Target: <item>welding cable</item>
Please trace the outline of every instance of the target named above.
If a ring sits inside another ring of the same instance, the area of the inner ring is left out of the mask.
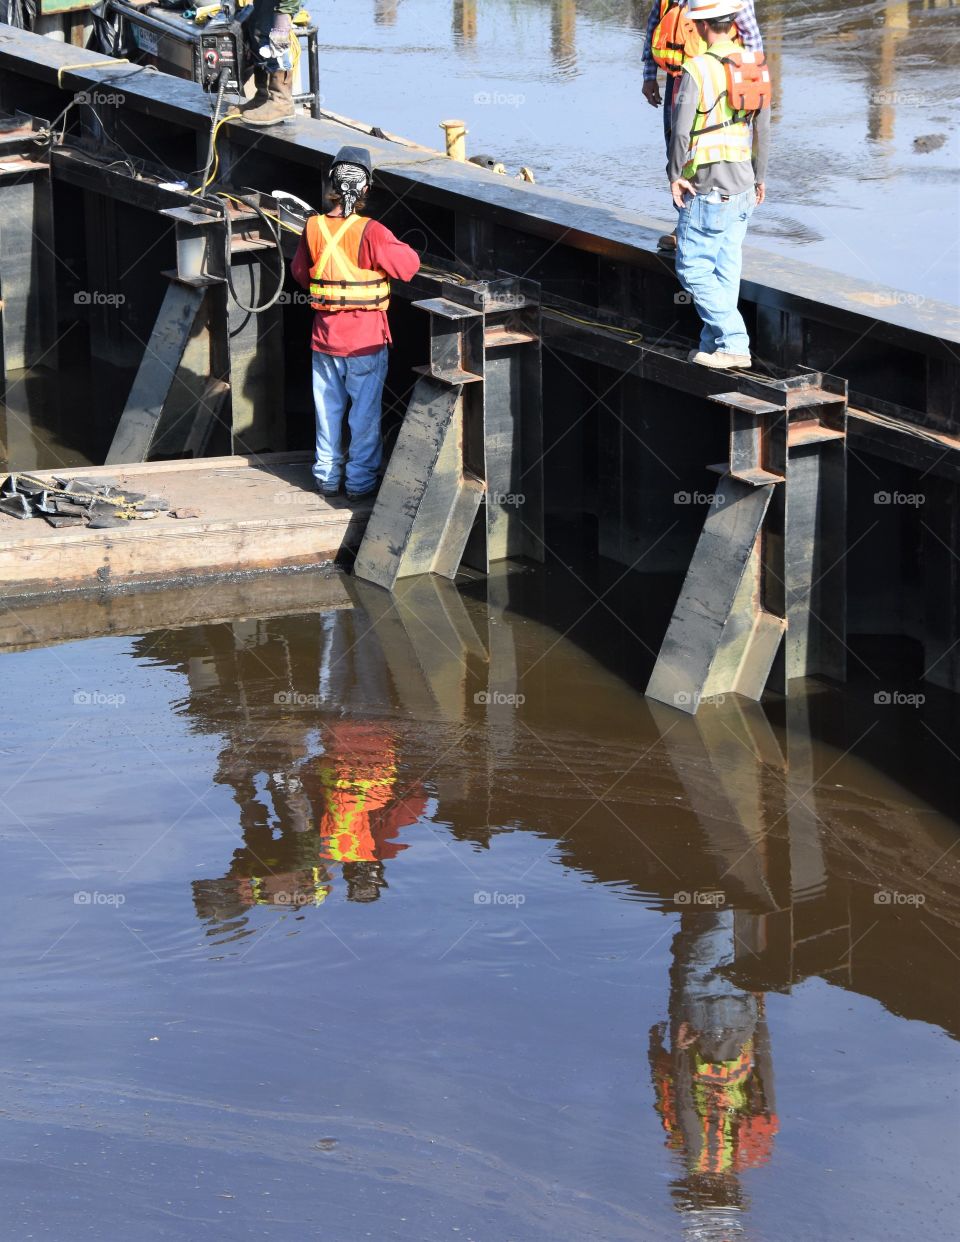
[[[228,69],[224,68],[219,75],[217,95],[212,119],[206,159],[201,182],[201,190],[205,190],[212,179],[211,168],[215,155],[215,148],[216,138],[221,120],[220,115],[228,77]]]
[[[225,270],[228,287],[234,302],[243,312],[256,315],[264,312],[277,303],[283,291],[285,272],[284,260],[281,247],[280,229],[260,207],[249,199],[241,198],[239,201],[252,210],[261,218],[273,238],[278,260],[276,289],[268,300],[259,306],[250,306],[241,301],[234,287],[231,268],[232,234],[229,207],[226,202],[222,203],[225,226]]]

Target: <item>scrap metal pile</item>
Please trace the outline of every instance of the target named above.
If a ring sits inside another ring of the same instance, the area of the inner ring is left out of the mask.
[[[40,517],[56,528],[85,525],[94,529],[121,526],[131,520],[152,518],[169,509],[168,500],[119,488],[113,481],[99,479],[96,483],[82,479],[63,477],[44,479],[18,472],[8,476],[0,487],[0,513],[22,519]]]

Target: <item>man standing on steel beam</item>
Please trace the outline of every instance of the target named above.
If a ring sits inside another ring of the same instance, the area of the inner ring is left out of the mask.
[[[309,216],[291,267],[293,278],[309,292],[315,312],[312,337],[314,398],[316,411],[316,460],[313,471],[318,489],[324,496],[338,495],[344,475],[348,500],[360,500],[376,492],[382,456],[381,405],[391,338],[386,313],[389,303],[391,278],[409,282],[421,266],[417,253],[378,222],[361,215],[372,180],[372,163],[368,149],[344,146],[333,160],[327,197],[328,214]],[[345,419],[350,425],[349,455],[343,445]]]
[[[687,0],[654,0],[647,26],[643,57],[643,95],[652,107],[663,106],[663,126],[668,156],[677,91],[684,60],[705,52],[706,48],[687,9]],[[763,52],[762,38],[754,10],[754,0],[744,0],[737,16],[734,37],[747,51]],[[676,251],[676,231],[660,237],[657,248],[670,252]],[[662,97],[658,81],[658,68],[665,69],[666,77]]]
[[[294,60],[294,36],[291,21],[301,8],[300,0],[253,0],[252,11],[245,21],[245,29],[254,61],[255,96],[237,109],[246,124],[263,127],[277,124],[296,115],[293,94]]]
[[[735,18],[742,6],[739,0],[689,0],[689,12],[706,47],[706,52],[685,61],[677,94],[667,172],[674,204],[678,209],[676,273],[683,287],[688,292],[703,323],[698,350],[691,351],[688,360],[712,368],[743,368],[751,366],[749,337],[738,306],[743,241],[753,209],[764,201],[768,150],[771,83],[763,54],[746,51],[731,39]]]

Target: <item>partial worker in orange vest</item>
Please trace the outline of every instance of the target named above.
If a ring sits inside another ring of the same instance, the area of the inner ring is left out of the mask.
[[[650,106],[663,108],[663,127],[666,146],[669,155],[676,99],[685,60],[706,52],[706,47],[688,10],[688,0],[654,0],[648,20],[643,53],[643,94]],[[752,0],[744,0],[737,14],[732,39],[749,51],[762,54],[763,43]],[[676,230],[660,237],[657,248],[669,252],[676,251]],[[658,69],[663,69],[666,74],[662,94],[658,80]]]
[[[308,291],[315,311],[312,337],[314,398],[316,413],[316,458],[313,471],[318,490],[325,496],[338,495],[345,481],[347,498],[354,502],[375,494],[382,460],[381,411],[391,337],[387,317],[391,279],[410,281],[421,265],[417,253],[378,222],[362,215],[372,183],[372,160],[367,148],[343,147],[333,162],[325,202],[327,213],[309,216],[291,267],[293,278]],[[345,421],[349,426],[349,449],[345,446]]]

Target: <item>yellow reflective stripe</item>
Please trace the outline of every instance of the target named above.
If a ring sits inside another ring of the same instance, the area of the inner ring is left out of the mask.
[[[724,65],[715,57],[741,50],[731,42],[725,41],[712,47],[716,55],[696,57],[685,62],[683,71],[690,74],[698,88],[698,112],[694,127],[695,132],[692,137],[687,160],[683,170],[683,177],[690,178],[701,165],[719,162],[746,162],[752,159],[752,134],[748,122],[734,120],[736,115],[726,96],[726,71]]]
[[[343,254],[340,245],[340,239],[355,223],[360,217],[353,216],[345,218],[335,232],[331,232],[326,216],[319,216],[318,221],[324,240],[323,248],[315,266],[322,280],[323,273],[328,264],[332,264],[334,274],[333,279],[342,280],[351,280],[351,273],[356,271]]]

